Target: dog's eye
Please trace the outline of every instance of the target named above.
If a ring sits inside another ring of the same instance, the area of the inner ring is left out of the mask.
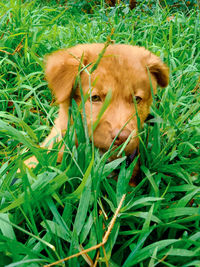
[[[95,95],[91,96],[92,103],[93,102],[100,102],[101,100],[100,96],[96,95]]]
[[[138,96],[135,96],[135,99],[138,105],[140,102],[141,102],[142,98]]]

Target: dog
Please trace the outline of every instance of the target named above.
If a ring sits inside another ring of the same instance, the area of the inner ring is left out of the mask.
[[[91,103],[92,105],[92,118],[94,123],[97,119],[100,111],[107,95],[110,90],[111,94],[111,100],[109,105],[102,116],[93,134],[94,145],[101,151],[106,152],[114,141],[114,147],[120,147],[129,137],[130,139],[124,150],[126,155],[130,155],[138,149],[139,144],[137,118],[136,112],[140,119],[141,127],[149,114],[152,101],[152,97],[151,90],[155,94],[158,86],[167,87],[169,80],[169,71],[167,66],[163,63],[159,57],[142,47],[123,44],[111,44],[106,48],[102,57],[94,72],[90,73],[100,54],[104,48],[104,44],[100,43],[92,44],[80,44],[70,48],[61,50],[54,52],[46,57],[45,70],[45,75],[49,86],[59,105],[59,111],[53,127],[49,135],[41,146],[51,149],[55,140],[59,141],[67,130],[68,120],[68,112],[71,101],[71,95],[73,90],[73,97],[79,106],[81,102],[81,95],[79,87],[73,89],[78,72],[80,76],[83,94],[87,94],[91,89],[91,96],[85,101],[85,110],[89,134],[91,134]],[[37,164],[37,160],[33,157],[24,162],[31,167]],[[58,161],[62,161],[62,153],[59,153]],[[80,72],[80,65],[82,70]]]

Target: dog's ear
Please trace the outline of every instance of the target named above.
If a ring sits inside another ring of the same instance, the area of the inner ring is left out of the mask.
[[[49,87],[52,91],[56,98],[58,103],[61,103],[65,101],[70,98],[71,93],[75,80],[76,76],[78,73],[79,65],[81,60],[82,54],[84,59],[83,65],[84,64],[86,64],[86,57],[85,53],[83,49],[79,49],[76,47],[70,49],[57,51],[45,57],[45,72],[46,78],[48,82]]]
[[[168,85],[169,81],[169,70],[167,66],[162,62],[160,58],[155,55],[151,53],[150,54],[150,55],[147,62],[147,66],[151,74],[153,74],[155,77],[159,86],[164,87],[166,87]]]

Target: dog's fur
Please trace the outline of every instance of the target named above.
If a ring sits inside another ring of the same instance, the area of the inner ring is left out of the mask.
[[[92,113],[93,123],[97,118],[106,96],[110,89],[112,92],[112,98],[110,104],[101,118],[93,136],[95,146],[103,151],[107,151],[117,134],[118,136],[114,144],[117,146],[121,145],[134,130],[134,133],[131,138],[125,149],[127,155],[131,154],[134,150],[138,148],[139,142],[137,135],[138,129],[136,112],[133,97],[136,97],[138,114],[142,126],[149,113],[150,107],[152,102],[151,89],[151,84],[155,94],[157,86],[165,87],[168,85],[169,75],[168,68],[158,57],[142,47],[120,44],[117,44],[108,46],[96,70],[91,74],[92,94]],[[42,145],[51,148],[55,139],[60,140],[67,128],[68,116],[68,111],[72,90],[82,57],[82,65],[87,66],[88,72],[97,60],[99,54],[104,47],[104,44],[82,44],[71,48],[55,52],[46,57],[46,61],[45,74],[50,88],[55,96],[59,106],[59,113],[51,132]],[[84,69],[80,75],[84,95],[89,92],[89,76]],[[85,104],[88,129],[91,130],[91,103],[89,97]],[[79,105],[81,101],[80,90],[76,89],[74,98]],[[30,163],[34,158],[27,160],[26,164]],[[127,124],[119,134],[119,132],[126,123]],[[62,156],[60,154],[60,161]]]

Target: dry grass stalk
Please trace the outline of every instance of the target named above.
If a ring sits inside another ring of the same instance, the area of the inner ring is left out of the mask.
[[[109,225],[108,229],[105,234],[103,238],[102,242],[90,248],[84,250],[80,252],[65,258],[50,264],[46,265],[44,265],[44,267],[48,267],[57,265],[58,264],[65,262],[63,261],[68,261],[68,260],[82,255],[94,250],[99,249],[99,248],[104,246],[107,241],[110,234],[115,223],[115,222],[120,210],[126,195],[127,194],[124,194],[121,199],[117,209]]]
[[[2,52],[9,55],[14,55],[19,52],[20,52],[20,51],[23,47],[22,43],[25,37],[24,36],[16,48],[13,53],[8,52],[4,50],[0,50],[0,52]]]

